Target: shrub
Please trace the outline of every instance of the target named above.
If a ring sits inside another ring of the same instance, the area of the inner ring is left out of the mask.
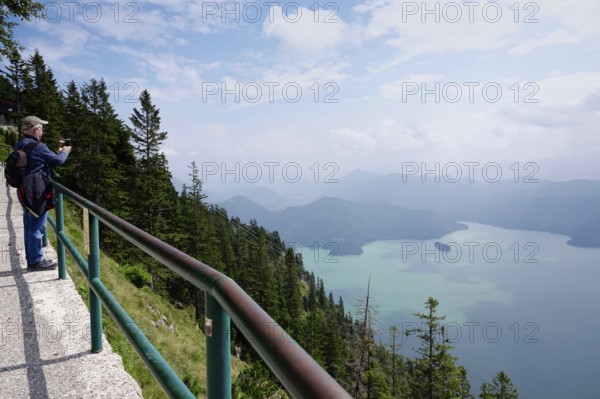
[[[1,129],[2,129],[2,133],[4,137],[4,143],[5,143],[11,147],[15,145],[18,140],[18,133],[14,127],[3,126]]]
[[[128,280],[137,287],[141,288],[145,285],[149,284],[151,280],[151,276],[145,269],[138,265],[125,265],[122,267],[122,271]]]

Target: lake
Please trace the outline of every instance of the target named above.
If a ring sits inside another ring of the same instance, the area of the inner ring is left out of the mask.
[[[521,399],[600,398],[600,283],[600,249],[576,248],[567,245],[568,236],[532,231],[512,230],[468,222],[469,229],[456,232],[432,241],[378,241],[364,246],[362,255],[335,256],[314,248],[301,248],[306,269],[323,278],[327,290],[332,290],[336,299],[342,295],[347,311],[353,310],[358,298],[366,296],[369,275],[371,279],[371,296],[378,307],[377,326],[382,339],[386,340],[388,328],[393,324],[403,331],[415,326],[416,318],[412,313],[425,311],[424,302],[431,296],[439,300],[438,315],[444,315],[449,337],[455,348],[452,352],[467,369],[471,380],[472,392],[477,398],[482,381],[489,382],[499,370],[505,371],[518,389]],[[403,338],[402,353],[415,358],[418,343],[415,337]],[[449,245],[450,252],[439,252],[435,246],[436,241]]]

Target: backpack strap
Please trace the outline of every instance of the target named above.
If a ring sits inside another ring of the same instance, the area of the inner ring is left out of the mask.
[[[24,152],[28,155],[39,143],[40,145],[40,142],[36,141],[32,141],[34,142],[31,142],[26,146],[23,148]]]

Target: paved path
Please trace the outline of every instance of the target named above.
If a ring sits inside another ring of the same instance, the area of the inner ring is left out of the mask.
[[[5,188],[2,172],[0,182],[0,399],[97,398],[134,399],[142,397],[140,387],[123,368],[120,356],[114,353],[104,337],[104,352],[92,355],[89,337],[89,313],[70,279],[58,280],[58,271],[27,272],[23,247],[22,211],[14,188]],[[56,252],[50,247],[46,247],[45,256],[56,260]]]

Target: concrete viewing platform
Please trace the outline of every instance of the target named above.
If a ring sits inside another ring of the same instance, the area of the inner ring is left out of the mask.
[[[91,353],[89,312],[70,278],[58,280],[58,270],[44,271],[27,271],[23,243],[22,209],[16,196],[16,189],[5,186],[2,172],[0,182],[0,399],[95,398],[133,399],[142,397],[139,385],[123,368],[121,357],[114,352],[103,335],[103,351],[97,355]],[[56,252],[49,246],[43,249],[46,258],[56,259]]]

